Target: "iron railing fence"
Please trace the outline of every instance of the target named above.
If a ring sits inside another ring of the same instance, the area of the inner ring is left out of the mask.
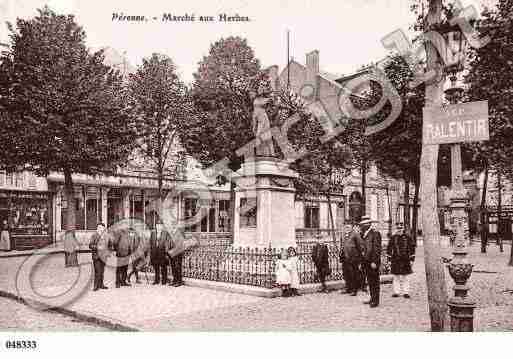
[[[276,273],[275,264],[282,249],[277,248],[236,248],[229,246],[217,246],[201,246],[190,249],[185,252],[182,264],[182,274],[184,278],[189,278],[270,288],[275,287]],[[303,242],[297,245],[298,265],[298,270],[301,284],[308,284],[320,282],[312,258],[312,249],[316,242]],[[340,250],[338,246],[328,243],[329,262],[331,273],[326,279],[335,281],[343,279],[343,271],[340,259]],[[381,274],[388,274],[391,269],[384,252],[382,256]]]

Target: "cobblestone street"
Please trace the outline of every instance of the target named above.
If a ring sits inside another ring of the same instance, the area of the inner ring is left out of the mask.
[[[147,285],[145,281],[141,284],[130,287],[97,292],[88,291],[70,307],[85,310],[126,322],[142,330],[330,330],[359,331],[370,330],[393,331],[429,331],[429,323],[422,247],[419,247],[411,281],[411,299],[391,298],[391,284],[382,285],[381,306],[374,309],[362,304],[364,296],[353,297],[341,294],[337,291],[329,294],[309,294],[293,298],[278,298],[270,299],[185,286],[178,288]],[[493,244],[486,255],[479,254],[479,245],[472,245],[469,261],[475,263],[474,272],[470,280],[471,294],[477,301],[475,326],[477,331],[513,331],[513,295],[507,291],[513,289],[513,267],[506,266],[510,247],[505,245],[505,252],[501,254]],[[14,328],[56,330],[98,330],[98,327],[76,322],[60,314],[36,312],[12,300],[2,299],[0,308],[0,329],[5,330]],[[40,262],[33,281],[42,292],[54,293],[72,283],[77,269],[64,269],[62,255],[53,255]],[[16,270],[24,258],[0,259],[0,289],[13,291]],[[90,255],[81,255],[80,260],[82,267],[89,268]],[[113,287],[113,272],[110,268],[106,274],[107,285]],[[448,288],[451,293],[452,279],[447,275]],[[445,257],[452,257],[448,248]]]

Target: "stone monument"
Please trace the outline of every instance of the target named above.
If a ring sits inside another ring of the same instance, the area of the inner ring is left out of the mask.
[[[293,180],[298,176],[296,172],[290,169],[287,162],[276,157],[277,152],[274,147],[270,123],[265,107],[270,100],[267,96],[265,88],[261,86],[254,99],[253,106],[253,131],[256,137],[255,156],[250,155],[246,156],[241,168],[232,178],[236,185],[235,196],[234,247],[265,247],[282,248],[296,245],[295,234],[295,191]],[[275,90],[276,79],[272,76],[277,72],[271,69],[270,73],[272,89]]]

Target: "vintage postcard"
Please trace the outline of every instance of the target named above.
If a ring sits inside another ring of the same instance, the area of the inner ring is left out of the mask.
[[[513,0],[477,0],[211,1],[164,1],[0,0],[0,322],[1,352],[38,351],[41,343],[30,335],[6,334],[16,332],[236,332],[504,332],[513,330],[513,142]]]

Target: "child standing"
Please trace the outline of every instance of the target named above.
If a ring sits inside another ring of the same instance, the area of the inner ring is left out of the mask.
[[[294,247],[289,247],[287,251],[288,256],[287,263],[287,268],[290,274],[290,278],[291,296],[300,296],[298,291],[300,282],[298,268],[298,260],[297,253]]]
[[[291,297],[291,290],[290,286],[291,282],[291,277],[288,268],[287,252],[283,248],[276,263],[276,283],[281,287],[282,291],[282,297]]]

